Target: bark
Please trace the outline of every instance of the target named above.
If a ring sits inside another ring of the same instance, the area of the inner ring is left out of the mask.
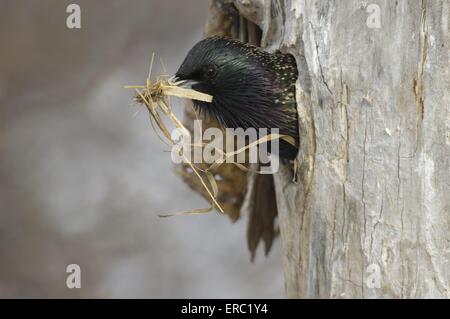
[[[298,182],[293,184],[291,167],[285,167],[275,176],[279,222],[283,246],[286,289],[288,297],[325,298],[397,298],[450,297],[450,164],[450,139],[449,2],[444,0],[420,1],[416,0],[382,1],[337,0],[257,1],[234,1],[241,14],[260,26],[263,31],[262,45],[269,51],[280,49],[296,56],[300,75],[297,86],[297,95],[302,147],[298,156]],[[370,28],[371,6],[371,2],[380,9],[380,28]]]

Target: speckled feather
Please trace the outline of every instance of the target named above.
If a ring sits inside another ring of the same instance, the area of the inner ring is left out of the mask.
[[[298,126],[295,95],[295,84],[298,74],[295,60],[293,56],[279,52],[272,54],[264,51],[260,48],[231,39],[222,37],[212,37],[203,40],[196,44],[189,52],[176,74],[178,78],[185,80],[194,80],[200,82],[192,87],[196,90],[213,95],[213,103],[195,101],[194,103],[200,110],[216,117],[224,127],[240,128],[279,128],[281,134],[289,135],[295,138],[298,144]],[[280,145],[280,157],[291,159],[295,157],[298,149],[281,140]]]

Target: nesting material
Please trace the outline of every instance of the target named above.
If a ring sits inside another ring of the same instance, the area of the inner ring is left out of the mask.
[[[146,81],[146,85],[133,85],[125,86],[126,89],[133,89],[135,92],[135,101],[145,105],[151,117],[155,122],[169,144],[175,146],[176,142],[172,138],[169,130],[163,121],[161,115],[166,116],[175,127],[187,133],[189,132],[179,119],[175,115],[172,111],[169,99],[169,97],[175,97],[208,102],[213,102],[213,96],[190,89],[180,87],[178,82],[171,82],[166,75],[158,76],[156,81],[151,81],[151,74],[154,58],[153,54],[150,65],[148,77]],[[208,169],[202,169],[197,167],[183,154],[180,155],[195,174],[211,200],[211,207],[166,215],[158,215],[162,217],[185,214],[202,214],[210,212],[214,208],[225,214],[222,207],[217,200],[218,192],[217,182],[211,172],[231,158],[236,155],[260,144],[276,139],[283,139],[295,146],[295,140],[289,136],[278,134],[269,134],[240,149],[230,153],[224,153],[223,150],[217,149],[215,150],[224,156],[212,164]],[[246,166],[239,163],[233,163],[242,170],[249,170]],[[192,147],[204,147],[203,143],[189,144]]]

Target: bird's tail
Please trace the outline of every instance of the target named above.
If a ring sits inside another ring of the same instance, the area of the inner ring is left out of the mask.
[[[249,213],[249,217],[247,231],[247,239],[248,247],[251,253],[251,260],[253,262],[259,242],[262,240],[264,243],[266,256],[268,254],[272,246],[272,244],[278,233],[275,227],[275,219],[277,216],[277,209],[274,180],[271,174],[254,174],[254,178],[253,185],[250,190],[249,203],[248,209]]]

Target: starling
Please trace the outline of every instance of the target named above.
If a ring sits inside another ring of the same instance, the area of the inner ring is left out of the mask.
[[[280,134],[288,135],[294,138],[298,147],[299,141],[295,93],[295,84],[298,74],[295,58],[291,55],[278,52],[272,54],[264,51],[260,48],[228,38],[215,36],[203,40],[196,44],[190,51],[172,80],[176,82],[183,81],[185,86],[189,86],[193,89],[213,96],[212,103],[193,101],[195,108],[216,118],[223,127],[230,128],[241,128],[245,130],[249,128],[278,128]],[[275,219],[277,215],[276,197],[273,177],[269,175],[253,174],[253,182],[248,190],[249,194],[247,241],[252,261],[255,256],[256,250],[260,241],[264,242],[267,255],[278,232],[275,228]],[[281,139],[279,153],[280,157],[287,160],[294,159],[297,153],[297,148]]]
[[[241,128],[245,130],[249,128],[278,128],[280,134],[292,136],[298,144],[299,140],[295,93],[295,84],[298,74],[295,59],[292,55],[279,52],[271,53],[265,52],[261,48],[229,38],[214,36],[205,39],[199,42],[191,49],[174,77],[175,81],[186,81],[192,89],[212,95],[214,100],[210,103],[198,101],[194,101],[194,107],[215,117],[225,128]],[[298,148],[281,139],[279,154],[282,159],[295,159]]]

